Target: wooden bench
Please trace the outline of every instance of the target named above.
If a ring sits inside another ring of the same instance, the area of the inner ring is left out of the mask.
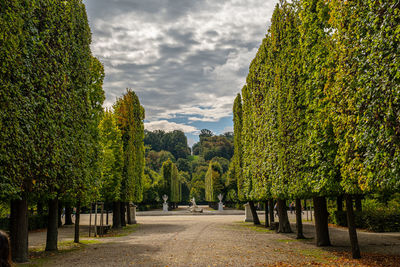
[[[97,225],[99,226],[96,226],[96,230],[97,234],[104,233],[102,234],[105,234],[109,232],[111,228],[111,225],[107,225],[101,226]],[[103,232],[102,231],[103,229]]]

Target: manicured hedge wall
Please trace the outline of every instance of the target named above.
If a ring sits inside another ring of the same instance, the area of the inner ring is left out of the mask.
[[[377,210],[375,211],[369,211],[355,212],[356,227],[360,228],[375,232],[400,232],[400,211],[388,210]],[[347,222],[346,211],[330,211],[329,222],[341,226],[347,226]]]

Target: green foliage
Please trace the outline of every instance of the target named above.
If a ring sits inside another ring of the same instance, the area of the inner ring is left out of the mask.
[[[117,126],[115,116],[110,110],[106,110],[103,116],[103,118],[99,125],[100,133],[100,141],[102,150],[101,165],[101,195],[103,200],[108,203],[121,200],[120,199],[122,177],[123,159],[123,152],[121,132]]]
[[[215,157],[210,161],[217,162],[218,162],[221,167],[222,171],[222,174],[224,174],[228,171],[230,162],[229,161],[228,159],[221,157]]]
[[[169,159],[163,163],[161,171],[162,181],[163,185],[162,186],[163,189],[161,193],[166,194],[169,198],[168,200],[171,202],[180,202],[182,198],[182,182],[179,175],[176,165]]]
[[[189,173],[191,172],[191,166],[189,160],[183,158],[179,158],[176,163],[177,167],[179,171],[183,171]]]
[[[334,127],[336,137],[339,146],[337,160],[341,167],[342,185],[347,192],[357,192],[361,189],[365,192],[370,192],[376,190],[399,188],[400,182],[399,178],[400,165],[399,112],[400,80],[399,69],[400,65],[398,48],[400,33],[398,25],[400,19],[399,4],[396,0],[382,1],[367,0],[362,2],[352,1],[331,1],[330,6],[332,11],[331,19],[335,32],[333,36],[337,62],[335,84],[329,88],[329,95],[331,103],[331,113],[335,114]]]
[[[224,186],[223,188],[222,173],[222,168],[220,164],[218,162],[214,161],[210,161],[209,166],[209,167],[205,176],[205,200],[209,202],[214,202],[218,201],[217,198],[218,195],[223,192]]]
[[[101,87],[104,74],[101,63],[92,57],[90,49],[91,35],[84,6],[81,0],[63,1],[3,1],[0,5],[0,46],[1,69],[0,74],[0,103],[2,111],[0,117],[0,178],[0,197],[18,198],[21,194],[34,193],[37,197],[52,198],[56,193],[60,197],[81,195],[94,185],[99,169],[97,164],[99,153],[97,124],[101,115],[104,93]]]
[[[175,159],[183,158],[187,158],[190,154],[190,149],[187,143],[187,138],[184,133],[184,132],[179,130],[175,130],[171,132],[165,132],[161,130],[157,130],[155,131],[145,131],[145,136],[144,141],[145,145],[150,146],[151,149],[157,152],[164,150],[169,152],[173,155]]]
[[[169,159],[173,162],[175,162],[176,161],[174,156],[168,151],[166,151],[162,150],[158,152],[152,150],[148,152],[146,156],[146,166],[150,167],[153,170],[157,172],[159,172],[162,166],[163,162],[164,162]]]
[[[124,162],[122,176],[121,200],[126,201],[141,202],[143,198],[143,182],[145,161],[144,138],[144,126],[143,121],[145,116],[144,109],[140,104],[139,99],[133,91],[129,89],[123,97],[117,100],[114,106],[118,126],[121,131],[122,136],[123,148]]]
[[[357,227],[365,229],[376,232],[396,232],[400,231],[400,203],[399,199],[394,198],[388,204],[381,203],[374,199],[367,199],[363,201],[363,211],[355,211],[355,220]],[[342,226],[347,226],[347,218],[346,211],[330,211],[330,215],[329,219],[331,223]]]
[[[237,189],[237,196],[240,200],[244,200],[245,196],[243,190],[243,177],[242,173],[243,161],[243,152],[242,137],[243,119],[242,102],[240,94],[238,94],[234,101],[233,110],[234,136],[234,154],[229,168],[228,181],[230,185],[236,184],[235,189]]]
[[[199,135],[200,141],[193,145],[193,155],[201,155],[206,161],[210,161],[215,157],[222,157],[230,160],[233,155],[233,139],[231,133],[227,133],[217,136],[213,134],[210,130],[203,129]]]
[[[145,167],[144,174],[144,178],[143,193],[144,191],[143,202],[146,203],[156,203],[161,201],[160,195],[162,190],[162,182],[161,184],[162,179],[160,175],[158,173],[147,167]]]
[[[250,66],[249,73],[242,91],[242,105],[238,96],[234,102],[235,146],[234,164],[230,169],[228,178],[236,177],[239,199],[254,199],[304,197],[315,195],[325,196],[346,193],[351,194],[392,191],[399,190],[400,142],[398,137],[400,128],[399,115],[399,55],[398,51],[400,8],[398,1],[369,1],[365,2],[347,1],[299,0],[290,3],[283,1],[275,7],[270,28]]]

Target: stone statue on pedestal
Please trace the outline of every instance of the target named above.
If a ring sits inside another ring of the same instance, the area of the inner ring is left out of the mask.
[[[218,203],[218,211],[223,211],[223,202],[222,204],[223,195],[221,193],[218,195],[218,199],[221,201]]]
[[[168,203],[166,201],[168,200],[168,196],[164,194],[162,197],[164,201],[163,206],[163,210],[164,212],[168,212]]]

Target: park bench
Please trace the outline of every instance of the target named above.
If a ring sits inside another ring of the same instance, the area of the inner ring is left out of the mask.
[[[110,230],[111,229],[111,225],[107,225],[101,226],[97,225],[99,226],[96,226],[96,230],[97,234],[104,233],[102,234],[107,234]],[[103,228],[103,233],[102,231]]]

